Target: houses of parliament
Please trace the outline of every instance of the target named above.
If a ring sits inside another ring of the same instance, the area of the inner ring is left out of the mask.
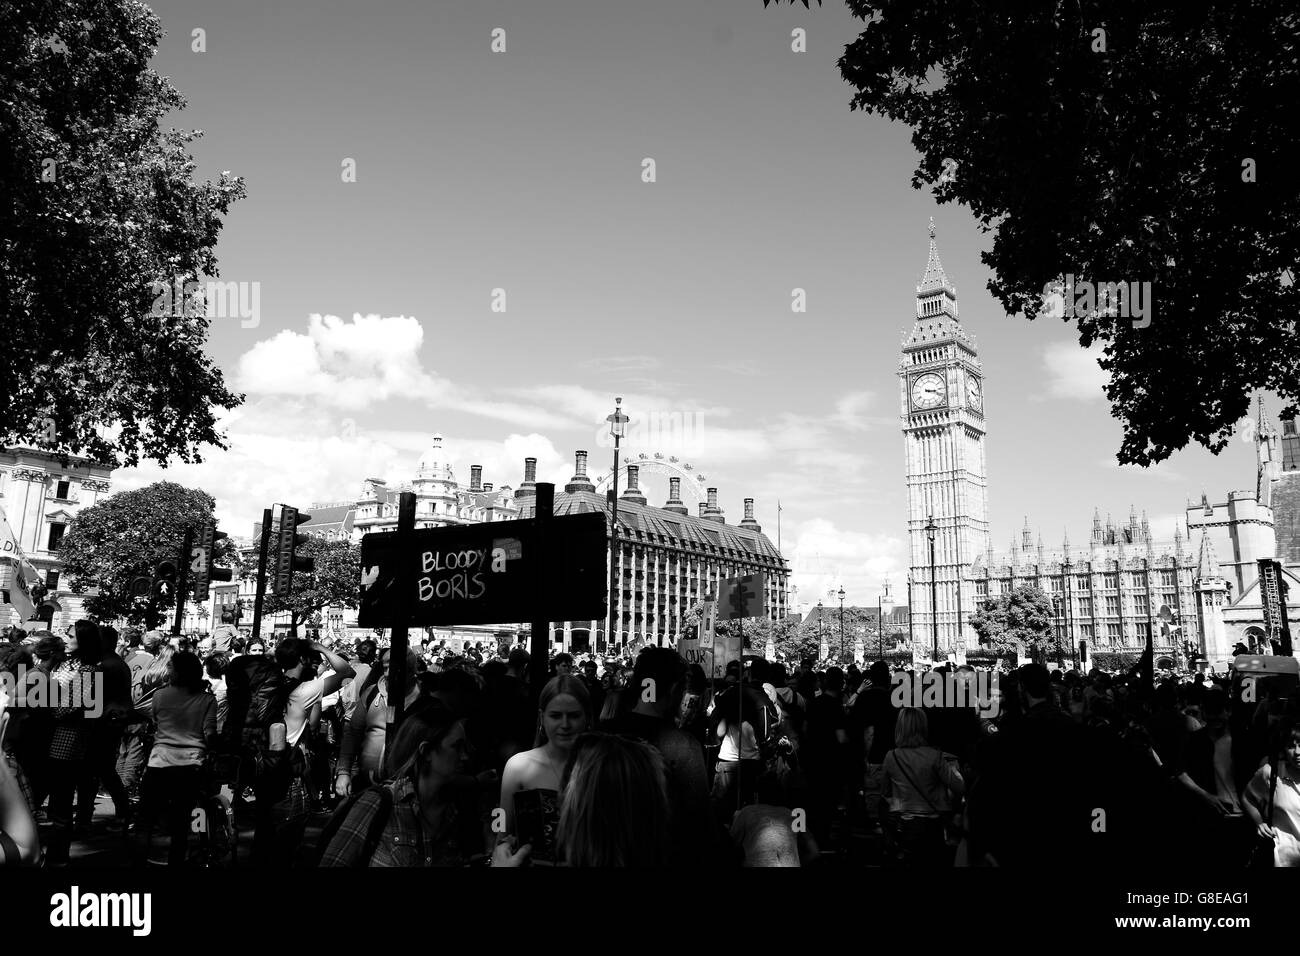
[[[1038,587],[1051,598],[1055,633],[1069,648],[1101,652],[1141,652],[1150,634],[1159,664],[1172,665],[1189,649],[1218,669],[1224,666],[1239,643],[1252,650],[1266,650],[1258,560],[1277,557],[1295,603],[1300,603],[1300,434],[1296,421],[1285,421],[1280,435],[1267,420],[1261,404],[1254,432],[1256,463],[1253,488],[1230,491],[1223,502],[1189,502],[1171,541],[1156,541],[1146,517],[1133,512],[1120,524],[1094,510],[1089,540],[1074,547],[1067,537],[1049,546],[1025,524],[1006,550],[994,550],[988,519],[984,374],[975,341],[960,322],[956,291],[942,267],[931,219],[929,255],[916,295],[915,325],[904,342],[898,371],[908,493],[909,595],[915,645],[928,652],[936,624],[939,652],[960,661],[979,644],[969,620],[984,601],[1023,585]]]

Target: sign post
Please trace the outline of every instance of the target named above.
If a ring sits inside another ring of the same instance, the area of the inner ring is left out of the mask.
[[[388,681],[390,690],[386,732],[389,745],[396,739],[396,730],[404,715],[406,697],[408,690],[407,661],[411,567],[404,563],[397,570],[397,589],[395,605],[395,618],[391,631]],[[402,492],[399,496],[397,546],[402,547],[415,531],[416,495],[412,492]]]
[[[404,662],[406,635],[408,627],[450,626],[525,621],[531,623],[531,694],[539,695],[546,672],[550,622],[557,620],[603,619],[606,609],[606,527],[603,515],[595,512],[553,516],[554,485],[541,483],[537,485],[536,518],[440,528],[414,528],[414,510],[396,533],[370,533],[362,539],[359,628],[393,628],[392,663]]]

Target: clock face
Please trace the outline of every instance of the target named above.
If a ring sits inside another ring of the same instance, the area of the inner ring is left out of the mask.
[[[946,400],[946,392],[943,379],[939,374],[929,373],[917,377],[913,382],[911,394],[913,408],[924,409],[933,408],[944,404]]]
[[[968,380],[968,403],[971,408],[977,411],[982,410],[982,388],[980,382],[973,377]]]

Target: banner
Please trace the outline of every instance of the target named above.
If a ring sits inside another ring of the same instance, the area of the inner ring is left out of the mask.
[[[421,626],[491,624],[526,621],[540,614],[547,621],[602,619],[606,616],[607,570],[606,518],[599,513],[581,513],[552,518],[543,547],[532,519],[370,534],[362,538],[359,627],[390,627],[398,623],[398,587],[405,571],[408,625]]]
[[[27,559],[10,527],[4,509],[0,506],[0,600],[17,611],[21,620],[25,621],[35,617],[36,609],[31,593],[31,586],[41,581],[39,573]]]

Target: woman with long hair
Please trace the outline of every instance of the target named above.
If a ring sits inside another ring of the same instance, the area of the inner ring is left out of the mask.
[[[486,843],[472,802],[473,788],[463,786],[468,745],[464,722],[436,699],[421,699],[407,712],[388,752],[387,766],[394,772],[392,782],[374,786],[357,797],[326,846],[319,865],[323,867],[450,867],[465,865],[485,855]]]
[[[886,754],[883,765],[883,795],[889,806],[888,829],[895,844],[897,860],[908,866],[934,866],[952,862],[946,859],[944,817],[956,810],[953,797],[963,794],[965,785],[957,766],[957,758],[928,744],[928,721],[924,710],[917,708],[902,708],[899,713],[895,730],[895,747]]]
[[[54,830],[50,840],[48,862],[55,864],[67,864],[71,845],[73,802],[83,763],[88,755],[92,731],[87,714],[95,702],[93,683],[94,674],[103,657],[99,627],[90,620],[77,621],[67,641],[68,658],[50,674],[51,697],[57,705],[54,711],[54,729],[49,752],[49,781],[50,817]]]
[[[1255,826],[1260,840],[1272,842],[1273,865],[1277,867],[1300,867],[1300,727],[1288,716],[1269,730],[1274,752],[1260,766],[1244,791],[1242,805],[1248,818]]]
[[[217,743],[216,698],[204,688],[203,666],[197,656],[186,650],[171,655],[171,677],[169,686],[160,688],[152,695],[151,706],[156,733],[142,785],[142,819],[137,835],[137,843],[142,851],[138,859],[146,853],[153,826],[160,817],[165,819],[170,837],[168,865],[179,865],[185,863],[191,812],[199,795],[200,773],[207,751]]]
[[[501,806],[506,812],[506,833],[518,836],[516,795],[526,791],[538,791],[542,807],[542,829],[546,829],[558,820],[558,796],[562,789],[565,768],[577,738],[592,726],[589,692],[580,677],[566,675],[553,678],[543,688],[539,698],[537,745],[533,749],[516,754],[506,763],[502,779]],[[549,847],[534,846],[533,857],[545,859],[549,854]],[[525,837],[534,837],[535,831],[530,823]]]
[[[670,857],[669,822],[670,811],[663,758],[656,749],[643,742],[605,734],[584,734],[575,741],[565,777],[556,842],[557,858],[563,865],[575,867],[660,867],[668,865]],[[531,847],[524,845],[515,850],[503,843],[496,850],[493,866],[519,866],[527,859]]]
[[[335,774],[335,791],[338,797],[345,798],[387,777],[381,773],[386,741],[387,714],[390,697],[388,675],[391,653],[388,647],[380,651],[377,663],[370,670],[356,695],[356,705],[344,733]],[[408,648],[405,703],[408,710],[420,696],[420,689],[416,674],[417,652]]]

